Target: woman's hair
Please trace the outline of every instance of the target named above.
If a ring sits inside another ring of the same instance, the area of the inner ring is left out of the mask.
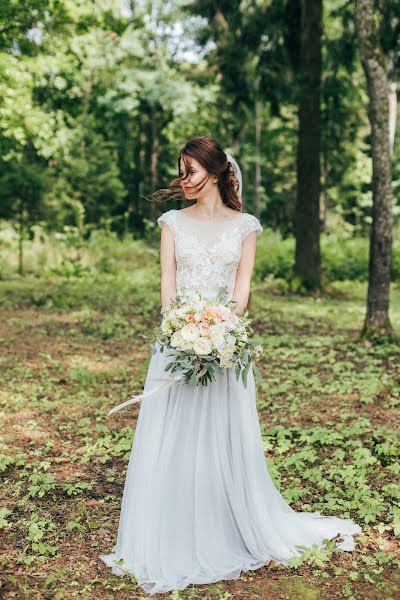
[[[242,209],[242,205],[238,195],[239,183],[234,170],[225,153],[217,141],[212,138],[204,136],[194,138],[187,142],[180,152],[178,159],[178,177],[172,180],[168,188],[161,189],[154,193],[153,197],[157,200],[161,199],[168,195],[167,200],[174,198],[184,199],[185,197],[180,182],[189,176],[190,164],[190,157],[195,159],[207,170],[207,175],[203,180],[195,189],[196,192],[200,191],[208,181],[210,175],[215,175],[218,179],[218,188],[224,204],[229,207],[240,212]],[[185,170],[181,177],[180,175],[181,169],[180,164],[181,158],[183,162]]]

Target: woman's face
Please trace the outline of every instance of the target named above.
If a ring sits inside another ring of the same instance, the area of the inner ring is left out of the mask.
[[[187,156],[186,159],[189,165],[189,170],[188,177],[180,182],[186,198],[189,199],[194,199],[208,194],[216,184],[215,177],[209,174],[207,170],[193,157]],[[180,160],[180,171],[179,176],[182,177],[185,173],[185,164],[182,158]],[[196,194],[196,187],[202,187]],[[207,177],[209,177],[206,183]]]

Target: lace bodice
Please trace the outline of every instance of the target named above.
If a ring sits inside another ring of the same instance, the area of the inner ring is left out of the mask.
[[[175,242],[176,276],[176,285],[177,293],[201,292],[203,297],[214,298],[225,289],[227,301],[232,299],[236,278],[237,269],[241,258],[242,243],[249,234],[255,230],[258,236],[263,230],[258,218],[248,213],[240,213],[236,216],[227,220],[211,222],[201,221],[187,215],[181,210],[172,209],[162,214],[157,221],[161,228],[165,223],[172,232]]]

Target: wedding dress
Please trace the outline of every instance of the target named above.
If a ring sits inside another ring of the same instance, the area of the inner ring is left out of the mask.
[[[312,513],[293,511],[275,486],[267,469],[256,405],[254,374],[249,369],[247,387],[237,381],[233,368],[228,368],[206,386],[194,386],[178,381],[172,385],[142,399],[126,477],[115,552],[101,557],[115,575],[133,574],[138,584],[150,595],[175,589],[181,590],[192,584],[204,584],[239,577],[242,572],[256,569],[271,561],[286,564],[290,558],[302,554],[296,546],[324,545],[323,540],[341,534],[340,548],[349,552],[355,548],[353,536],[362,530],[353,520]],[[158,218],[158,225],[170,227],[175,240],[177,293],[186,290],[200,291],[204,297],[214,298],[222,287],[227,287],[231,300],[243,241],[252,231],[263,232],[260,223],[252,214],[242,213],[225,221],[205,222],[192,218],[181,210],[169,210]],[[163,369],[169,360],[156,344],[148,368],[144,391],[160,386],[160,379],[169,376]]]

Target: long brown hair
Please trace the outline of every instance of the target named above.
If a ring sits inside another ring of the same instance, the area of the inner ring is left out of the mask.
[[[166,196],[166,201],[174,198],[185,199],[184,193],[180,184],[180,182],[189,176],[190,164],[189,156],[195,159],[207,170],[207,175],[203,180],[195,189],[196,193],[200,191],[208,181],[210,175],[215,175],[218,179],[218,187],[223,203],[227,206],[240,212],[242,211],[242,205],[238,195],[239,189],[239,183],[232,165],[227,159],[226,155],[222,148],[217,141],[212,138],[205,136],[200,136],[192,139],[181,149],[178,159],[178,177],[172,180],[169,187],[161,189],[156,192],[152,195],[154,199],[158,201]],[[185,172],[181,175],[180,166],[181,158],[185,167]]]

